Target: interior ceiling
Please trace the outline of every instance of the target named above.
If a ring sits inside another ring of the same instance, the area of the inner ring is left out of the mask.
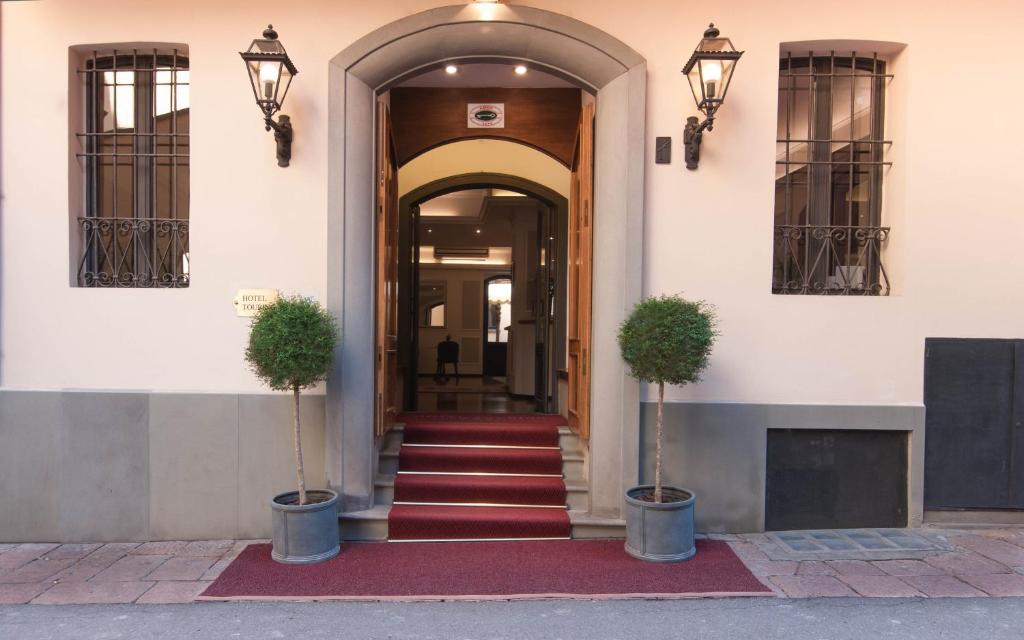
[[[463,88],[471,87],[506,88],[577,88],[575,85],[555,76],[535,68],[529,68],[526,74],[521,76],[514,73],[515,64],[479,63],[456,64],[457,74],[448,74],[443,67],[407,79],[395,86],[404,87]]]
[[[517,217],[521,215],[535,215],[540,204],[536,199],[513,192],[500,189],[467,189],[439,196],[420,204],[421,244],[426,245],[452,247],[510,247],[513,239],[513,226]]]
[[[506,190],[481,188],[483,189],[468,189],[445,194],[431,199],[421,204],[420,209],[421,217],[428,218],[471,218],[480,221],[488,209],[493,212],[496,208],[504,208],[511,205],[522,206],[536,202],[518,193]],[[514,200],[504,200],[504,198],[517,198]]]

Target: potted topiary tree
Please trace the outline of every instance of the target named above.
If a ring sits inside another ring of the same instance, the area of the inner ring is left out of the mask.
[[[302,564],[318,562],[336,556],[340,550],[336,492],[328,490],[306,490],[301,443],[300,391],[324,380],[331,365],[338,332],[336,323],[331,315],[314,300],[300,297],[283,297],[259,311],[253,321],[245,357],[258,377],[275,390],[291,391],[293,395],[294,444],[297,490],[276,495],[271,502],[273,521],[273,558],[281,563]]]
[[[665,562],[685,560],[695,555],[694,534],[694,516],[695,496],[691,490],[662,485],[662,468],[664,389],[666,384],[682,385],[698,381],[701,373],[707,366],[711,349],[717,335],[715,314],[712,308],[702,301],[693,302],[674,295],[646,298],[636,305],[628,319],[621,325],[618,338],[623,358],[630,368],[632,376],[643,382],[658,385],[654,484],[635,487],[626,491],[627,553],[642,559]]]

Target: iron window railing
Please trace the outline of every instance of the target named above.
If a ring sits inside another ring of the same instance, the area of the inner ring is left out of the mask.
[[[168,51],[152,50],[113,51],[106,55],[93,54],[78,72],[83,87],[84,130],[76,134],[82,150],[77,153],[85,171],[84,212],[76,221],[81,250],[77,279],[80,287],[144,287],[177,288],[189,286],[189,59],[175,48]]]
[[[884,138],[884,98],[886,83],[892,78],[876,53],[868,57],[816,56],[812,51],[805,56],[786,55],[780,62],[773,269],[772,292],[790,294],[888,295],[891,286],[883,263],[884,249],[891,229],[881,222],[883,170],[892,164],[885,157],[892,142]]]

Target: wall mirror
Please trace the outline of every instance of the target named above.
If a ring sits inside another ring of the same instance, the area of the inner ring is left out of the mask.
[[[442,281],[421,281],[419,289],[419,323],[421,327],[446,327],[446,283]]]

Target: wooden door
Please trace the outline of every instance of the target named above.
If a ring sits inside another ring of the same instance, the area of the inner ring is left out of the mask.
[[[377,103],[376,160],[376,248],[376,360],[375,383],[375,432],[379,436],[386,432],[394,422],[400,409],[401,386],[398,374],[398,275],[399,270],[397,165],[388,105],[380,98]]]
[[[568,395],[567,404],[569,424],[582,438],[588,438],[590,430],[591,329],[593,233],[593,164],[594,112],[593,104],[583,105],[578,127],[572,172],[568,227],[569,238],[568,275],[568,316],[567,320],[568,344]]]

